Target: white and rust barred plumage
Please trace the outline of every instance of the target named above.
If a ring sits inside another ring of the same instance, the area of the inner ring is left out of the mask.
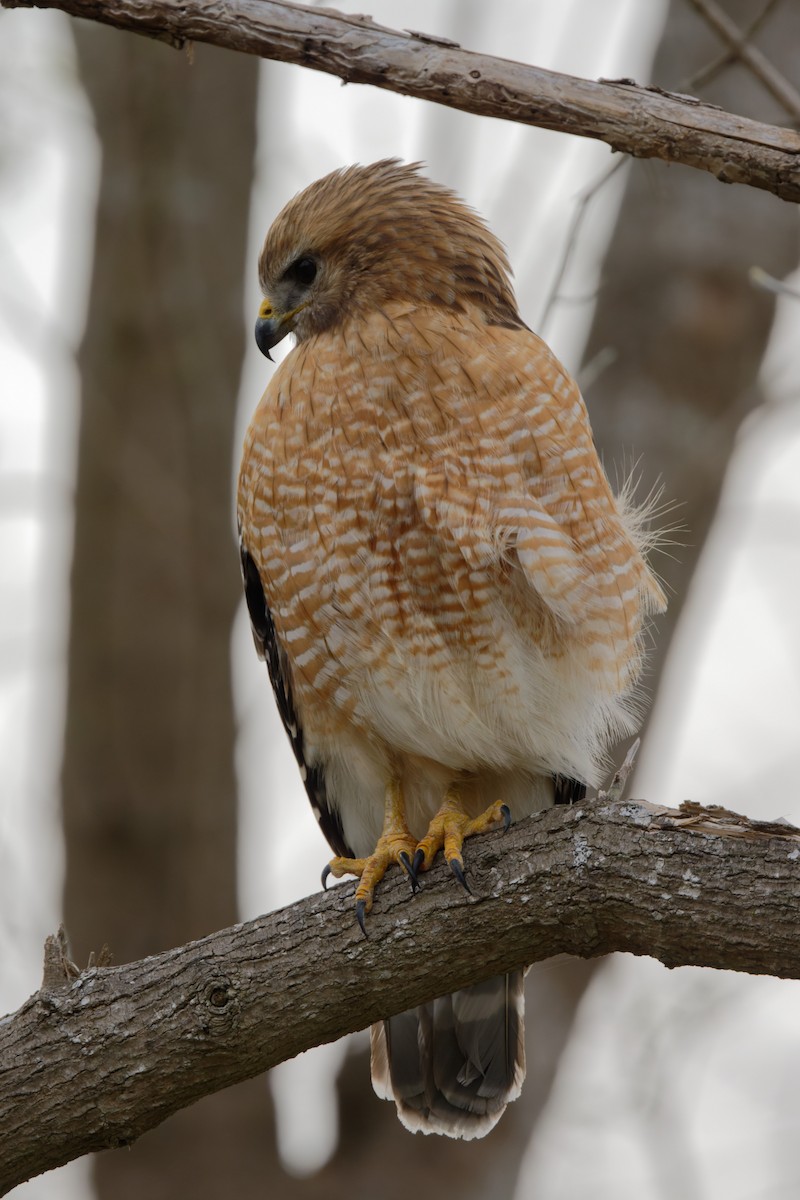
[[[664,607],[664,596],[644,560],[636,515],[614,498],[596,453],[583,400],[573,380],[518,314],[503,248],[475,213],[412,166],[388,161],[332,173],[295,197],[275,219],[261,254],[259,340],[265,351],[291,330],[298,344],[275,372],[248,430],[239,484],[238,509],[247,596],[254,627],[315,810],[337,856],[369,858],[382,835],[387,788],[416,845],[448,795],[473,819],[502,800],[516,819],[554,803],[557,788],[574,796],[599,781],[608,744],[632,727],[631,692],[641,668],[643,617]],[[519,1089],[523,1068],[520,976],[472,987],[373,1030],[373,1077],[378,1093],[394,1099],[408,1127],[470,1137],[487,1132]]]

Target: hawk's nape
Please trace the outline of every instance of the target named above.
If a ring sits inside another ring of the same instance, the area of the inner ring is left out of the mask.
[[[275,372],[247,432],[237,495],[242,561],[257,647],[267,660],[276,697],[315,812],[336,856],[325,874],[357,874],[356,911],[363,924],[384,871],[399,863],[415,886],[440,849],[465,887],[464,840],[504,820],[573,800],[600,779],[608,746],[635,726],[633,689],[641,669],[643,624],[648,613],[663,608],[664,596],[644,559],[641,521],[625,500],[615,499],[595,451],[585,406],[576,385],[518,313],[504,250],[482,221],[451,192],[395,160],[335,172],[311,185],[282,209],[267,235],[259,265],[263,291],[256,336],[265,353],[290,332],[298,343]],[[408,1128],[469,1138],[487,1133],[522,1085],[522,977],[516,972],[437,1000],[373,1029],[373,1077],[378,1093],[394,1100]]]

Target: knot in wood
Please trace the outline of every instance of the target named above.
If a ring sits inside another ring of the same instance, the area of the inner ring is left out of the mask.
[[[226,1007],[229,1001],[229,994],[225,988],[216,985],[208,997],[209,1003],[218,1008]]]
[[[200,992],[198,1018],[202,1032],[216,1037],[227,1034],[236,1024],[239,1007],[237,997],[237,990],[231,978],[220,974],[216,974],[205,982]]]

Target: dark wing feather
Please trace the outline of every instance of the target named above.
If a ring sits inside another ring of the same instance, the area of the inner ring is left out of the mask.
[[[554,805],[569,805],[580,802],[585,798],[587,791],[587,785],[568,776],[557,775],[553,776],[554,787]]]
[[[328,803],[325,782],[324,766],[320,763],[309,764],[306,760],[303,733],[294,704],[288,660],[276,633],[257,565],[245,546],[240,536],[240,559],[246,602],[257,652],[266,662],[277,706],[294,754],[313,810],[324,836],[336,854],[347,857],[354,856],[345,841],[339,814]]]

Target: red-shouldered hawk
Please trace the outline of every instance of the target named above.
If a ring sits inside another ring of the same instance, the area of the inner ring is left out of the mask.
[[[632,727],[628,698],[640,668],[642,616],[665,605],[663,594],[643,559],[636,520],[613,495],[596,453],[584,404],[575,383],[518,314],[504,250],[482,221],[451,192],[419,175],[419,168],[391,160],[334,172],[293,198],[272,224],[260,258],[261,303],[255,337],[264,354],[291,331],[298,343],[274,374],[247,432],[237,498],[243,572],[251,622],[316,815],[336,855],[327,871],[360,874],[355,903],[362,928],[376,885],[391,862],[399,862],[415,882],[440,848],[463,883],[462,839],[514,814],[516,818],[583,795],[587,784],[597,784],[608,743]],[[468,1138],[486,1134],[522,1085],[522,976],[515,972],[388,1020],[373,1030],[373,1081],[378,1094],[394,1100],[407,1127]]]

